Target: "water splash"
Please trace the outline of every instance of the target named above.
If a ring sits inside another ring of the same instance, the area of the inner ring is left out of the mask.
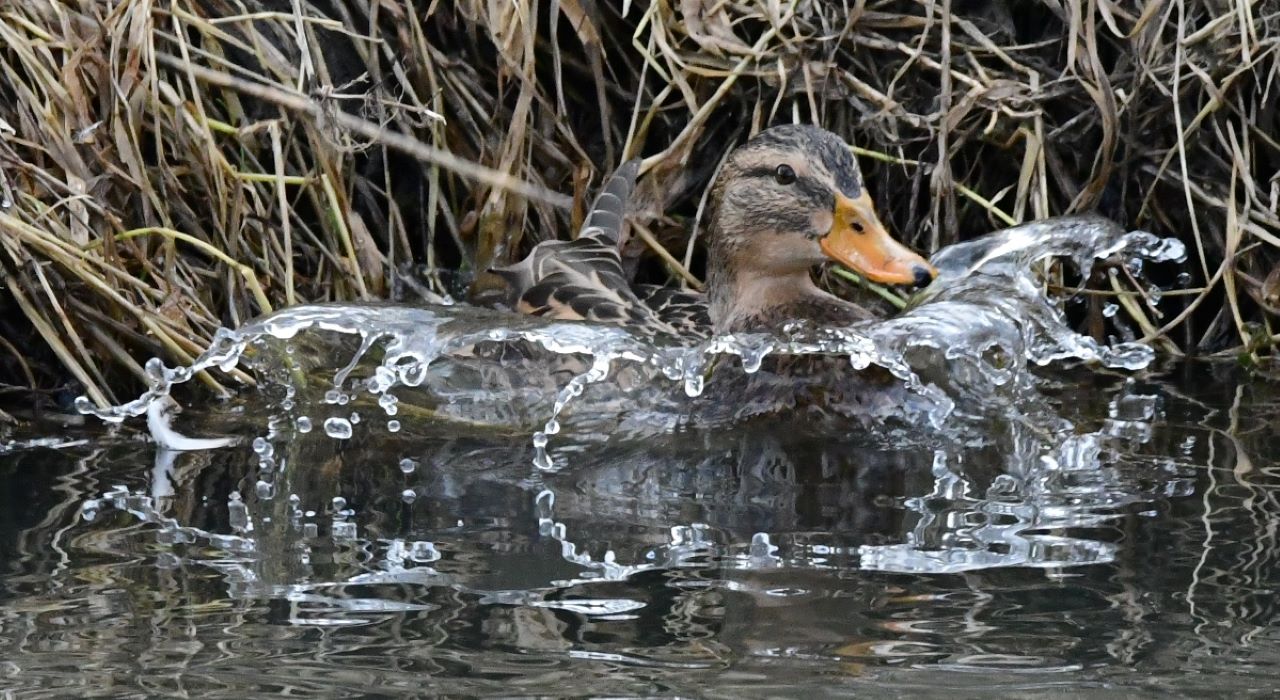
[[[895,423],[937,430],[965,418],[1024,413],[1035,392],[1031,368],[1071,359],[1131,370],[1147,366],[1154,354],[1149,347],[1130,342],[1106,345],[1072,331],[1060,306],[1048,297],[1033,270],[1047,257],[1066,257],[1086,279],[1098,260],[1169,261],[1186,256],[1181,243],[1142,232],[1125,233],[1103,218],[1081,217],[1031,223],[947,248],[933,258],[940,276],[897,317],[844,328],[818,328],[798,322],[777,335],[731,334],[688,345],[653,341],[618,327],[544,320],[461,306],[316,305],[290,308],[216,335],[211,347],[190,367],[166,368],[156,359],[146,365],[151,388],[135,401],[101,410],[82,397],[76,406],[112,423],[143,414],[177,385],[208,369],[249,368],[298,428],[319,423],[330,437],[347,440],[357,428],[355,405],[385,414],[386,420],[366,423],[401,430],[415,416],[474,426],[513,426],[533,431],[537,466],[554,468],[545,446],[570,420],[582,431],[660,432],[687,425],[714,426],[797,406],[800,394],[821,393],[824,411],[880,425]],[[796,361],[843,359],[843,365],[822,365],[816,380],[806,384],[761,370],[767,363]]]

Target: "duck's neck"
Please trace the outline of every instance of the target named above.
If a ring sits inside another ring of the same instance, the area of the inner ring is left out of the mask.
[[[709,315],[716,333],[739,331],[762,330],[786,321],[803,319],[808,316],[807,307],[816,306],[844,305],[844,302],[818,288],[811,279],[808,268],[798,267],[786,270],[762,269],[746,264],[741,256],[716,256],[722,251],[710,251],[711,255],[723,263],[709,268],[706,287]]]

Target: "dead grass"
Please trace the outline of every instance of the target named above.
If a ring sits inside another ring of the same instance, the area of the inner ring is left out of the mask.
[[[638,193],[643,231],[628,251],[643,276],[697,285],[703,189],[731,145],[769,123],[811,119],[847,136],[855,143],[885,219],[904,238],[927,251],[1012,222],[1096,208],[1130,226],[1182,237],[1193,251],[1185,284],[1159,272],[1157,282],[1179,287],[1157,306],[1123,272],[1100,282],[1092,328],[1160,342],[1170,352],[1269,354],[1278,338],[1274,315],[1280,310],[1280,8],[1265,0],[872,1],[766,0],[474,0],[325,4],[309,0],[33,1],[0,6],[0,273],[0,391],[86,393],[99,403],[116,400],[144,375],[137,357],[187,363],[216,330],[290,303],[387,297],[409,266],[436,293],[484,293],[494,283],[478,271],[518,255],[536,240],[572,231],[591,186],[623,158],[643,154],[649,174]],[[1105,330],[1096,313],[1112,297],[1124,308]]]

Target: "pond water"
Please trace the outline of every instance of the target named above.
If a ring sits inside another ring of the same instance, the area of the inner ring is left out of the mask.
[[[154,386],[136,402],[96,412],[109,422],[57,436],[10,436],[0,447],[0,695],[210,696],[469,695],[744,697],[875,695],[1204,694],[1270,690],[1280,647],[1274,590],[1280,578],[1280,416],[1275,383],[1225,364],[1171,363],[1132,343],[1101,344],[1074,334],[1030,271],[1044,255],[1067,255],[1081,267],[1118,253],[1132,272],[1178,257],[1168,243],[1073,225],[1010,233],[939,254],[940,280],[894,320],[850,329],[794,329],[783,337],[739,336],[683,348],[655,345],[611,328],[520,321],[463,308],[301,307],[229,331],[190,369],[148,364]],[[824,377],[822,410],[768,410],[778,393],[778,367],[794,358],[841,362],[838,377]],[[258,388],[174,416],[169,392],[201,368],[250,369]]]
[[[582,443],[563,435],[557,450],[573,467],[550,472],[534,468],[528,439],[438,434],[335,440],[317,431],[287,440],[271,498],[258,487],[260,455],[250,446],[175,454],[122,433],[64,437],[70,444],[14,450],[0,457],[0,627],[0,693],[224,696],[452,693],[522,695],[602,694],[729,697],[884,692],[1091,690],[1210,693],[1233,689],[1271,690],[1280,651],[1277,617],[1280,417],[1274,385],[1243,379],[1228,367],[1194,364],[1124,376],[1079,371],[1056,377],[1048,400],[1078,426],[1069,439],[1013,431],[1008,441],[968,449],[868,446],[853,435],[818,439],[793,429]]]

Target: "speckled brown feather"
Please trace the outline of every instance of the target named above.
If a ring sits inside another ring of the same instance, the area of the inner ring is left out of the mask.
[[[640,300],[651,309],[668,325],[674,328],[682,336],[698,338],[708,337],[711,326],[706,297],[700,293],[674,287],[653,285],[637,285],[634,290]]]
[[[622,165],[609,179],[593,203],[587,218],[577,238],[571,241],[546,241],[537,245],[524,260],[494,271],[506,279],[511,289],[512,306],[522,313],[562,320],[579,320],[626,325],[649,335],[685,335],[690,329],[684,326],[685,311],[672,317],[679,323],[669,324],[659,309],[652,308],[630,288],[623,271],[619,251],[622,240],[625,210],[638,173],[639,161],[633,160]]]

